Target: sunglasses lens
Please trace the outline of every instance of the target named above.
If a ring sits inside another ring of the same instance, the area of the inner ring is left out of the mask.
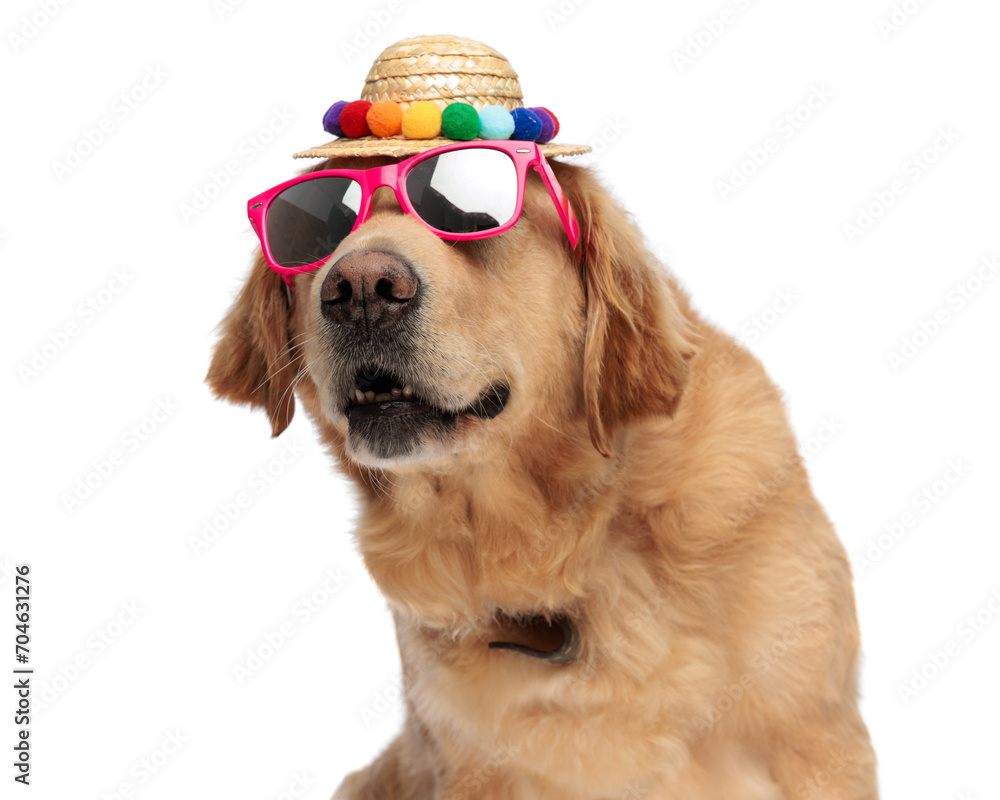
[[[423,160],[410,170],[406,178],[406,193],[416,212],[426,224],[441,232],[458,234],[485,231],[502,226],[511,220],[515,213],[518,188],[517,173],[512,159],[504,152],[486,148],[469,148],[449,151]]]
[[[267,239],[273,260],[282,267],[304,266],[327,258],[352,230],[360,208],[362,194],[359,184],[353,179],[342,177],[321,177],[295,184],[282,192],[273,199],[267,211],[266,223]]]

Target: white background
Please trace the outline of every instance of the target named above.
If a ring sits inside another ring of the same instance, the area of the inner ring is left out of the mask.
[[[213,401],[203,383],[215,327],[241,283],[256,245],[245,216],[245,199],[298,172],[290,153],[327,140],[320,119],[333,100],[357,98],[369,65],[384,47],[408,35],[448,32],[483,40],[505,53],[519,73],[528,104],[550,106],[562,120],[561,141],[598,144],[594,163],[711,320],[737,335],[758,316],[770,325],[745,339],[786,393],[791,417],[803,447],[827,420],[839,432],[808,459],[814,485],[854,561],[874,547],[878,562],[855,570],[863,644],[863,709],[880,758],[883,796],[998,800],[1000,618],[986,606],[1000,585],[997,510],[997,353],[1000,280],[986,281],[961,309],[948,296],[1000,250],[999,5],[988,0],[908,2],[896,30],[879,26],[894,13],[891,0],[699,2],[661,4],[600,0],[579,3],[359,2],[73,2],[11,1],[0,18],[2,94],[0,245],[6,296],[2,314],[4,420],[0,627],[4,669],[13,664],[12,564],[29,562],[33,577],[33,786],[11,793],[14,691],[0,691],[3,796],[278,798],[305,775],[308,798],[327,798],[345,773],[368,762],[400,726],[399,700],[378,712],[399,671],[391,622],[349,539],[354,502],[301,416],[274,442],[263,416]],[[189,542],[245,490],[251,504],[198,556]],[[294,633],[242,684],[233,671],[284,622]],[[853,242],[843,227],[899,180],[904,192]],[[90,497],[70,510],[64,499],[117,449],[123,457]],[[939,310],[948,320],[897,370],[889,360]],[[719,189],[769,137],[778,147],[736,192]],[[899,689],[951,642],[953,657],[908,701]],[[792,130],[780,122],[808,99],[814,86],[831,96]],[[63,166],[106,117],[112,126],[74,169]],[[282,474],[258,493],[250,476],[268,466]],[[313,593],[323,601],[305,620],[295,604]],[[878,538],[907,513],[912,524],[897,538]],[[970,637],[960,625],[979,610],[985,623]],[[195,215],[181,213],[201,192],[213,195]],[[911,160],[939,142],[926,171]],[[96,315],[79,306],[93,297],[109,300]],[[185,740],[176,753],[162,756],[169,735]],[[129,282],[107,299],[115,270]],[[129,110],[119,95],[146,95]],[[53,349],[68,324],[77,334]]]

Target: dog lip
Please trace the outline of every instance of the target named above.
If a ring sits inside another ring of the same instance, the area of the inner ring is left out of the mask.
[[[453,416],[437,410],[421,401],[413,400],[393,400],[381,402],[374,402],[363,405],[353,405],[348,408],[347,413],[348,417],[358,419],[377,417],[384,418],[393,418],[416,414],[429,413],[440,416]]]
[[[429,413],[444,419],[453,419],[459,416],[472,416],[482,419],[493,419],[503,411],[510,399],[510,388],[505,384],[496,384],[483,391],[477,399],[464,409],[457,412],[447,411],[436,407],[419,397],[407,398],[394,398],[390,400],[368,402],[361,405],[350,400],[344,413],[350,418],[355,414],[359,418],[392,418],[421,413]]]
[[[510,388],[505,384],[493,385],[484,392],[480,396],[469,408],[465,413],[484,419],[492,419],[499,415],[505,408],[510,398]]]

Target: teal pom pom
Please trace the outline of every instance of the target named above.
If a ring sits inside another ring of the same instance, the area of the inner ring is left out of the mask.
[[[514,131],[514,121],[509,111],[501,106],[489,105],[479,111],[480,127],[479,135],[482,139],[493,140],[507,140]]]
[[[442,113],[441,124],[441,132],[444,137],[464,141],[473,139],[480,133],[480,121],[479,114],[473,106],[467,103],[457,102],[448,105]]]

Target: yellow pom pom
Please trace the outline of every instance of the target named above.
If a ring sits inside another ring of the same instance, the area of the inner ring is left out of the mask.
[[[402,114],[402,132],[405,137],[415,139],[427,139],[437,137],[440,133],[442,111],[434,101],[419,101],[408,107]]]
[[[398,135],[402,129],[403,112],[401,108],[396,102],[388,101],[380,101],[373,104],[367,112],[366,120],[371,131],[376,137],[386,137]]]

